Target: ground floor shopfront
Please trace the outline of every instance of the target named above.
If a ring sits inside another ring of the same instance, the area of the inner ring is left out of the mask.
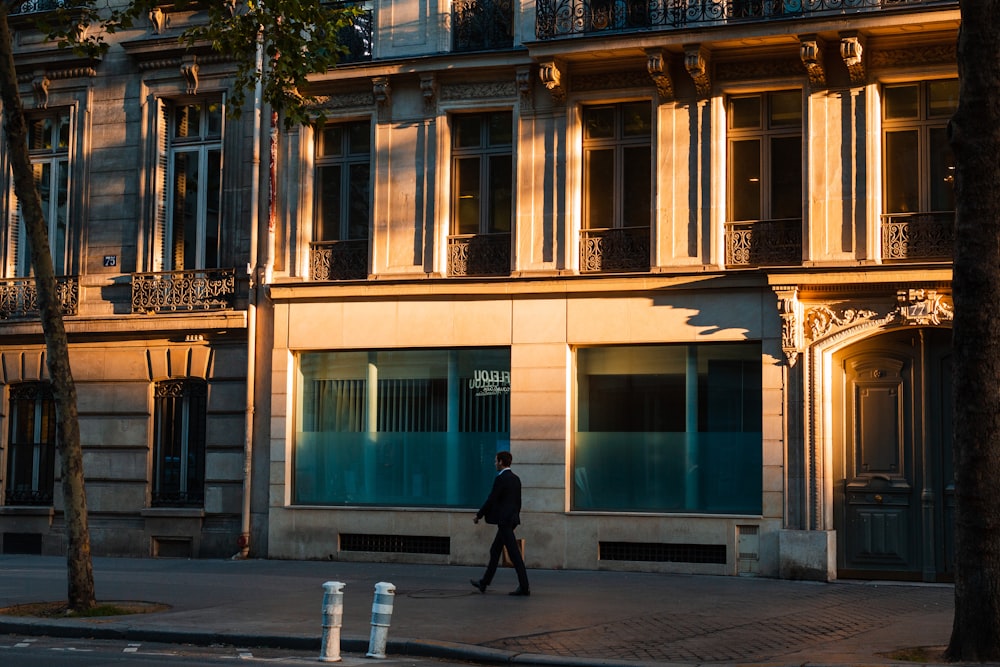
[[[854,577],[941,580],[950,577],[951,488],[949,407],[950,302],[946,283],[910,288],[895,280],[833,285],[784,285],[667,278],[604,281],[601,290],[558,281],[454,289],[445,294],[399,285],[357,291],[344,285],[318,301],[314,285],[306,298],[293,286],[275,287],[271,459],[267,538],[269,557],[480,564],[488,536],[470,520],[490,487],[494,452],[508,448],[524,484],[523,537],[528,567],[612,569],[816,578]]]

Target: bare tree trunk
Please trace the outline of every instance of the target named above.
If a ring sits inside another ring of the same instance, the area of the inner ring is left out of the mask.
[[[1000,304],[1000,57],[1000,0],[960,0],[962,19],[958,44],[958,66],[960,78],[960,104],[949,128],[951,143],[956,156],[956,222],[953,288],[955,309],[953,335],[954,363],[954,462],[956,487],[955,612],[948,659],[983,662],[1000,660],[1000,413],[1000,331],[995,320]]]
[[[9,152],[15,191],[25,224],[37,291],[37,299],[46,347],[46,362],[53,389],[57,420],[57,446],[61,456],[64,517],[67,532],[68,604],[74,610],[90,609],[95,605],[93,576],[76,393],[69,362],[68,341],[64,325],[45,222],[29,156],[24,115],[18,89],[8,18],[9,5],[4,1],[0,6],[0,98],[3,106],[4,130]]]

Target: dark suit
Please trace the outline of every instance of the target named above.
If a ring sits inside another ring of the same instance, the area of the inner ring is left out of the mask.
[[[490,559],[485,573],[481,580],[482,584],[488,586],[493,580],[504,546],[517,573],[519,587],[524,591],[529,591],[529,586],[525,566],[513,531],[520,523],[519,513],[521,506],[521,481],[508,467],[496,475],[490,494],[476,515],[477,520],[484,517],[487,523],[497,525],[497,532],[490,549]]]

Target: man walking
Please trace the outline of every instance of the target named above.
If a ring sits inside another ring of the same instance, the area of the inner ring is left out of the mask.
[[[513,457],[507,450],[496,453],[495,464],[497,472],[490,494],[474,518],[476,525],[484,516],[486,523],[497,525],[497,532],[489,551],[490,557],[488,565],[482,579],[471,579],[471,584],[483,594],[493,580],[502,552],[505,546],[517,574],[518,586],[510,595],[519,596],[530,596],[530,591],[525,566],[513,531],[520,523],[519,514],[521,506],[521,481],[510,469]]]

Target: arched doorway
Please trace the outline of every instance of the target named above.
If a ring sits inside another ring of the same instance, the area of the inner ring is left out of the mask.
[[[838,576],[842,578],[899,579],[933,581],[949,580],[952,576],[954,491],[951,445],[951,329],[914,327],[894,330],[849,346],[832,356],[834,523],[837,534]]]

